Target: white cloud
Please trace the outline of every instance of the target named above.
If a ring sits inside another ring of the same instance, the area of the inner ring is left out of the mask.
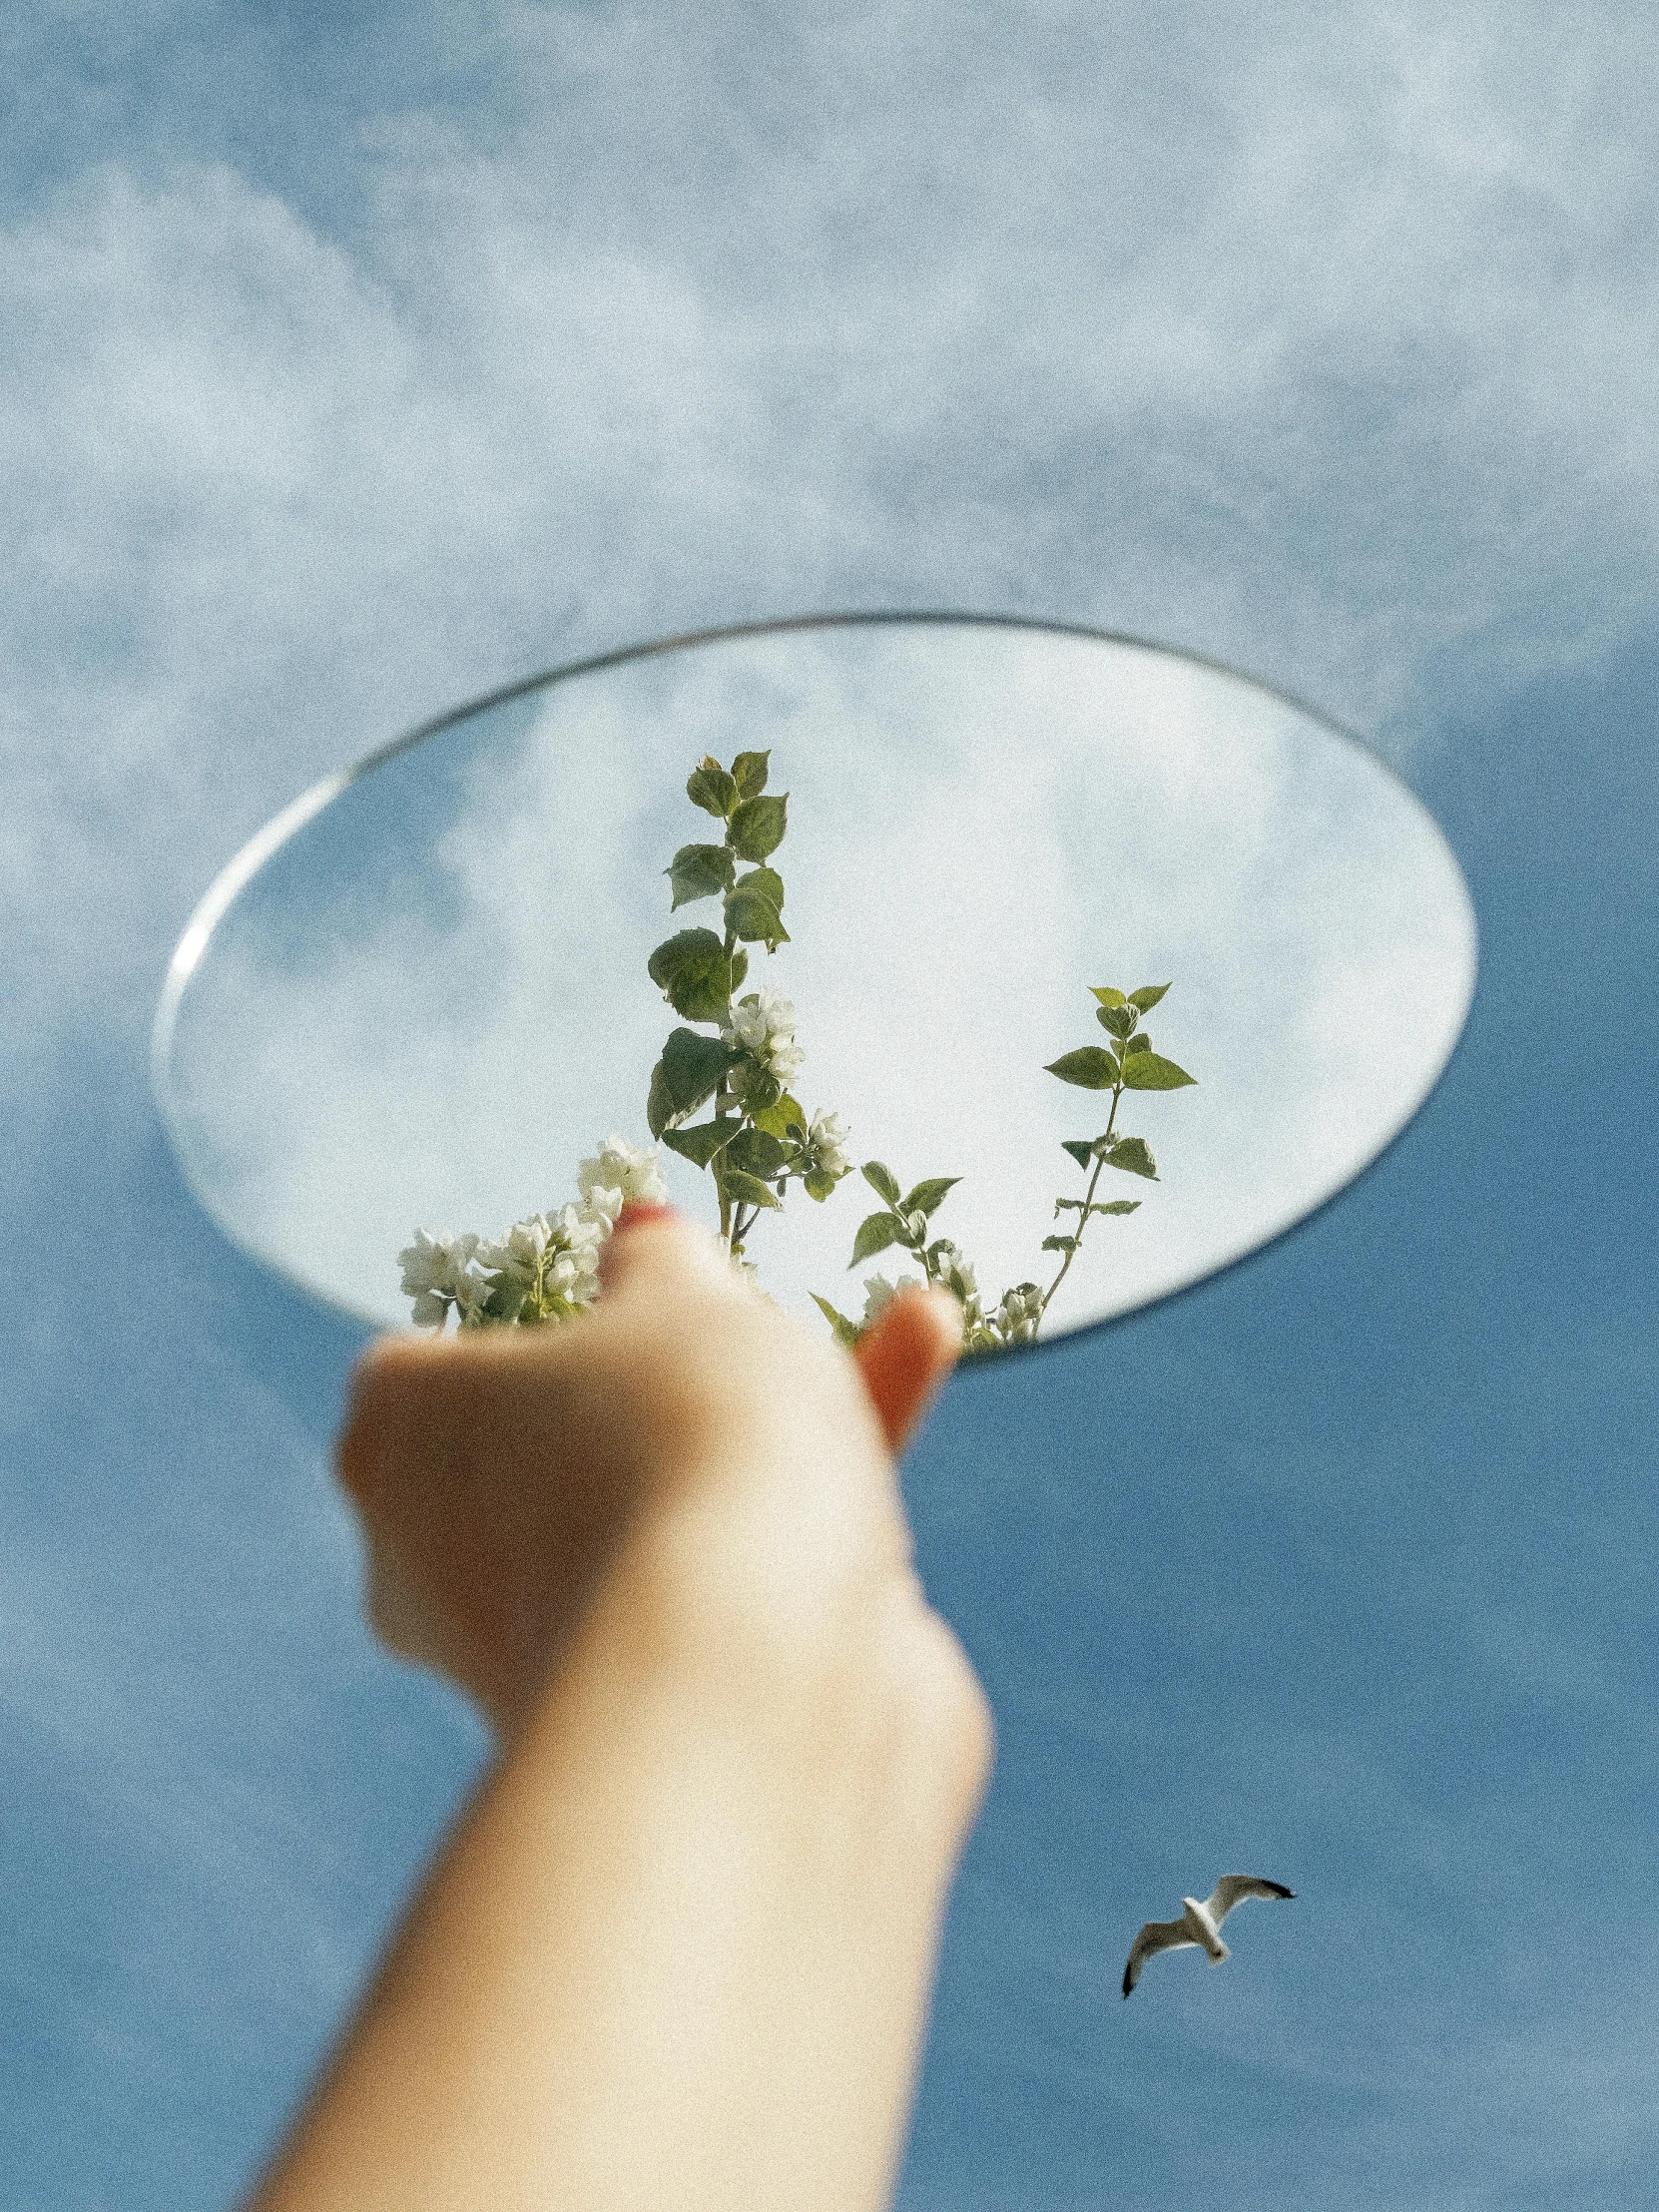
[[[713,618],[840,602],[994,604],[1111,622],[1224,653],[1404,739],[1443,703],[1597,650],[1645,619],[1653,587],[1655,275],[1641,251],[1655,193],[1627,80],[1640,24],[1613,10],[1557,38],[1545,16],[1465,7],[1450,33],[1418,8],[1197,15],[1174,41],[1148,21],[1037,9],[991,28],[976,10],[833,15],[812,36],[715,11],[683,40],[647,17],[523,8],[464,26],[516,79],[511,114],[388,117],[351,155],[366,184],[360,221],[336,240],[225,167],[95,169],[0,236],[8,324],[0,455],[13,490],[0,525],[14,590],[0,620],[12,804],[0,856],[15,955],[45,962],[35,1004],[144,996],[163,939],[220,857],[309,778],[456,696],[559,654]]]

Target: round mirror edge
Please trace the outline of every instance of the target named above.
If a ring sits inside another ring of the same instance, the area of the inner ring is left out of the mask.
[[[754,638],[862,627],[953,627],[1016,630],[1123,646],[1168,657],[1239,681],[1304,715],[1347,744],[1367,754],[1384,774],[1402,787],[1420,808],[1423,803],[1374,745],[1298,693],[1203,650],[1101,625],[988,610],[874,608],[823,611],[712,626],[611,649],[519,678],[423,721],[359,758],[339,775],[347,784],[470,717],[527,696],[552,684],[684,650]]]
[[[1432,812],[1403,776],[1373,744],[1297,693],[1201,650],[1097,625],[989,611],[889,608],[809,613],[714,626],[604,651],[515,680],[421,722],[309,787],[257,830],[223,867],[191,914],[172,956],[151,1030],[151,1080],[158,1111],[193,1197],[233,1247],[320,1309],[359,1328],[379,1329],[380,1324],[315,1288],[233,1233],[196,1178],[174,1101],[169,1058],[182,998],[224,912],[269,859],[331,802],[370,772],[472,717],[567,680],[684,650],[763,637],[866,627],[954,627],[1020,631],[1121,646],[1179,661],[1238,681],[1292,709],[1369,759],[1433,830],[1461,886],[1470,932],[1468,987],[1449,1051],[1402,1121],[1349,1180],[1256,1246],[1135,1307],[1007,1352],[1051,1353],[1063,1343],[1113,1329],[1156,1307],[1186,1297],[1277,1248],[1364,1180],[1398,1141],[1445,1077],[1462,1043],[1479,976],[1479,924],[1460,859]]]
[[[174,1108],[170,1055],[184,994],[226,910],[269,859],[356,779],[357,769],[335,771],[314,783],[261,827],[219,871],[192,911],[170,957],[150,1032],[150,1070],[152,1091],[169,1138],[187,1171],[179,1121]]]

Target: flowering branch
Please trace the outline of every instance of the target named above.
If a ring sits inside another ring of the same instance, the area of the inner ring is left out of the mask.
[[[722,1243],[735,1264],[753,1279],[745,1244],[764,1214],[782,1212],[792,1179],[821,1203],[851,1170],[842,1117],[822,1107],[809,1116],[792,1090],[804,1063],[793,1003],[765,984],[739,998],[755,944],[772,956],[790,937],[784,924],[785,884],[773,861],[787,831],[788,794],[768,794],[769,752],[739,753],[729,769],[707,756],[687,780],[687,798],[722,825],[722,841],[682,845],[668,866],[672,913],[684,904],[719,896],[723,928],[685,927],[658,944],[647,961],[649,975],[683,1022],[670,1033],[651,1075],[645,1114],[651,1138],[715,1177]],[[986,1314],[972,1266],[950,1238],[930,1238],[932,1218],[959,1178],[928,1178],[905,1192],[882,1161],[863,1162],[862,1178],[883,1202],[856,1230],[850,1267],[896,1245],[920,1263],[920,1277],[868,1277],[862,1321],[854,1322],[812,1294],[841,1343],[852,1345],[905,1283],[938,1284],[953,1293],[963,1310],[965,1352],[982,1353],[1034,1339],[1096,1216],[1128,1216],[1140,1200],[1095,1200],[1105,1167],[1157,1181],[1157,1165],[1144,1139],[1118,1131],[1118,1110],[1125,1091],[1168,1091],[1195,1080],[1155,1049],[1139,1023],[1171,986],[1091,987],[1098,1020],[1112,1041],[1066,1052],[1046,1070],[1071,1086],[1112,1093],[1103,1133],[1062,1146],[1090,1179],[1082,1197],[1056,1197],[1053,1218],[1075,1214],[1075,1227],[1044,1237],[1041,1250],[1062,1256],[1049,1288],[1021,1281]],[[627,1199],[661,1203],[669,1196],[655,1148],[637,1150],[614,1134],[578,1171],[580,1202],[515,1224],[497,1245],[471,1234],[433,1239],[421,1230],[399,1257],[415,1324],[442,1329],[452,1312],[460,1328],[541,1324],[585,1314],[598,1296],[598,1255]]]
[[[713,1037],[687,1026],[672,1031],[652,1075],[646,1115],[652,1137],[714,1175],[720,1204],[720,1234],[735,1261],[753,1273],[744,1256],[747,1239],[764,1212],[782,1210],[790,1180],[800,1180],[814,1201],[824,1201],[849,1169],[842,1118],[822,1108],[810,1117],[790,1089],[804,1063],[793,1003],[766,985],[733,1002],[749,972],[748,944],[765,944],[769,958],[790,937],[783,921],[785,883],[771,862],[786,834],[788,795],[767,794],[769,752],[739,754],[729,770],[707,756],[687,782],[687,797],[724,825],[723,842],[683,845],[666,870],[674,890],[671,907],[720,895],[725,935],[707,927],[682,930],[655,948],[647,969],[667,1000],[687,1021],[716,1025]],[[688,1123],[700,1106],[713,1102],[712,1119]]]
[[[880,1161],[866,1163],[860,1172],[886,1204],[858,1226],[850,1267],[895,1244],[919,1258],[924,1274],[890,1281],[878,1274],[866,1280],[863,1322],[855,1324],[815,1293],[815,1300],[842,1343],[854,1344],[889,1299],[908,1283],[940,1283],[954,1292],[963,1308],[965,1353],[975,1354],[1033,1340],[1080,1247],[1090,1219],[1098,1215],[1127,1216],[1138,1209],[1140,1200],[1095,1201],[1094,1193],[1105,1166],[1157,1181],[1156,1162],[1144,1139],[1117,1132],[1117,1110],[1125,1090],[1158,1091],[1189,1086],[1196,1080],[1172,1061],[1154,1052],[1150,1035],[1139,1029],[1140,1016],[1161,1001],[1170,985],[1145,985],[1130,994],[1114,987],[1092,987],[1097,1019],[1113,1038],[1115,1050],[1086,1045],[1047,1065],[1046,1071],[1079,1088],[1112,1091],[1106,1130],[1097,1138],[1064,1141],[1063,1148],[1091,1176],[1083,1197],[1057,1197],[1053,1218],[1070,1211],[1079,1217],[1074,1231],[1046,1236],[1041,1249],[1062,1254],[1060,1268],[1046,1291],[1028,1280],[1008,1289],[991,1315],[984,1314],[972,1268],[949,1239],[926,1243],[930,1217],[958,1178],[921,1182],[901,1198],[897,1181]]]

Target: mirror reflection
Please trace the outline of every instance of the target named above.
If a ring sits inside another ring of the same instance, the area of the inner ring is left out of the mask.
[[[1305,708],[1239,675],[1142,642],[1012,623],[910,618],[783,625],[681,642],[554,674],[450,719],[308,793],[226,870],[180,944],[157,1026],[158,1091],[187,1175],[230,1237],[312,1294],[377,1327],[471,1311],[558,1313],[583,1295],[591,1251],[621,1188],[655,1188],[726,1236],[779,1303],[846,1333],[901,1279],[934,1273],[963,1295],[980,1349],[1055,1337],[1167,1295],[1242,1256],[1306,1216],[1367,1166],[1420,1104],[1456,1042],[1473,990],[1476,933],[1460,869],[1428,813],[1379,760]]]

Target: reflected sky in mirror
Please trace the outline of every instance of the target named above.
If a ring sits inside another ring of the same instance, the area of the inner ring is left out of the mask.
[[[611,1132],[645,1143],[645,1087],[675,1016],[645,972],[652,946],[719,913],[713,902],[670,911],[665,867],[676,847],[720,834],[684,794],[699,758],[770,749],[771,789],[790,793],[789,834],[777,854],[791,939],[773,956],[754,946],[750,976],[794,1001],[805,1063],[793,1091],[847,1122],[851,1158],[885,1160],[901,1181],[960,1176],[934,1223],[974,1261],[988,1306],[1008,1283],[1052,1280],[1056,1200],[1086,1187],[1061,1142],[1098,1135],[1110,1100],[1054,1079],[1044,1064],[1104,1037],[1089,986],[1172,983],[1147,1027],[1197,1087],[1125,1096],[1118,1123],[1154,1149],[1160,1181],[1109,1175],[1097,1196],[1142,1199],[1134,1216],[1095,1223],[1047,1320],[1046,1335],[1117,1315],[1202,1277],[1303,1218],[1371,1161],[1419,1105],[1457,1040],[1473,987],[1476,932],[1461,872],[1429,815],[1370,753],[1300,706],[1235,674],[1151,645],[1027,626],[916,619],[795,626],[722,635],[577,670],[470,713],[312,793],[222,877],[179,949],[158,1035],[159,1083],[175,1141],[196,1190],[234,1240],[322,1299],[380,1325],[407,1321],[395,1256],[415,1227],[499,1235],[512,1220],[575,1196],[576,1163]],[[896,1272],[891,1251],[849,1276],[852,1233],[876,1200],[855,1177],[818,1206],[799,1190],[750,1237],[763,1288],[803,1312],[812,1289],[857,1316],[861,1275]],[[711,1178],[665,1154],[672,1197],[714,1224]]]

